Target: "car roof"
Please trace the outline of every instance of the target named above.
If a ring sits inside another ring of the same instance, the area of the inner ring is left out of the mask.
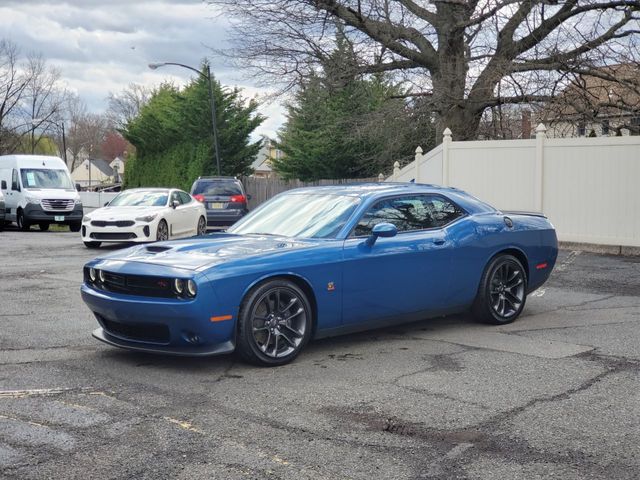
[[[122,193],[126,192],[147,191],[168,192],[172,190],[178,190],[174,188],[165,188],[153,187],[147,188],[141,187],[139,188],[134,188],[123,190]]]
[[[383,194],[428,193],[460,192],[459,190],[451,187],[445,187],[429,184],[418,184],[410,182],[385,182],[375,183],[372,182],[368,183],[360,183],[320,186],[306,187],[299,188],[288,191],[288,193],[321,194],[347,195],[352,196],[366,197]]]

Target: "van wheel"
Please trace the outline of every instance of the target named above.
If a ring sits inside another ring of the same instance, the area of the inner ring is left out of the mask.
[[[86,247],[91,249],[98,248],[100,247],[101,243],[102,242],[87,241],[85,242],[83,242]]]
[[[30,223],[24,217],[23,211],[19,210],[17,214],[17,220],[16,222],[19,229],[23,231],[27,231],[30,230]]]
[[[71,232],[79,232],[81,229],[81,222],[75,222],[68,225]]]
[[[38,224],[41,231],[48,231],[50,226],[50,224],[45,222]]]

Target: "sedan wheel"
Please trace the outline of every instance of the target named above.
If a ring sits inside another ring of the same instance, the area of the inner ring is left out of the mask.
[[[505,324],[514,321],[523,310],[526,299],[527,278],[524,268],[518,259],[510,255],[500,255],[491,261],[484,273],[474,308],[474,313],[479,319],[488,323],[499,324]]]
[[[204,217],[200,217],[198,222],[197,229],[197,234],[198,236],[205,235],[207,230],[207,223],[205,218]]]
[[[169,239],[169,233],[168,226],[165,220],[161,220],[158,225],[157,229],[156,240],[159,241],[165,241]]]
[[[285,280],[271,280],[259,286],[250,292],[242,306],[239,320],[238,351],[245,360],[259,365],[270,366],[282,365],[291,361],[296,357],[309,340],[311,333],[312,316],[310,304],[304,293],[292,282]]]

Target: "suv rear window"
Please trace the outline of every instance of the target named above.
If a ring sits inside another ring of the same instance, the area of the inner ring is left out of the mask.
[[[193,187],[192,195],[201,194],[207,196],[224,196],[241,195],[242,193],[241,187],[239,183],[235,181],[213,180],[200,180],[195,183]]]

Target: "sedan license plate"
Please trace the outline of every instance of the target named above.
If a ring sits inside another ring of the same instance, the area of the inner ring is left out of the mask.
[[[54,221],[59,222],[61,222],[65,220],[65,217],[63,216],[54,216]]]
[[[220,202],[212,202],[214,203],[209,203],[209,208],[214,209],[220,209],[224,208],[224,203]]]

